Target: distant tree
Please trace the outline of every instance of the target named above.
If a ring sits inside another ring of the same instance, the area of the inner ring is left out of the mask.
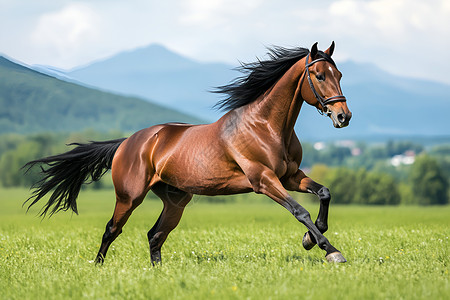
[[[432,148],[428,153],[431,156],[435,158],[438,162],[438,164],[443,172],[446,178],[450,178],[450,144],[447,144],[443,145],[439,145]]]
[[[400,203],[400,194],[396,183],[394,179],[391,175],[387,174],[371,172],[366,178],[366,180],[369,184],[372,190],[367,200],[367,204],[384,205],[396,205]]]
[[[358,186],[356,182],[356,177],[355,171],[350,169],[341,167],[336,169],[331,169],[328,173],[326,177],[325,184],[330,190],[332,196],[332,200],[334,203],[345,204],[349,204],[354,203],[355,195]]]
[[[432,156],[433,155],[450,156],[450,144],[447,144],[443,145],[438,145],[433,147],[429,152]]]
[[[413,193],[411,187],[411,185],[406,182],[401,182],[399,185],[399,190],[401,198],[401,204],[408,205],[412,205],[417,204]]]
[[[320,156],[319,151],[314,148],[312,144],[304,142],[303,144],[302,142],[303,155],[301,165],[302,168],[306,167],[310,168],[315,164],[317,164],[321,162],[320,160]]]
[[[372,146],[371,148],[367,149],[366,153],[365,151],[365,156],[370,158],[373,159],[383,159],[389,157],[388,153],[387,152],[386,147],[382,146]]]
[[[395,142],[391,140],[387,142],[386,147],[386,152],[389,157],[391,157],[395,155],[402,154],[409,150],[415,152],[415,153],[419,153],[423,151],[423,146],[414,143],[409,141],[403,141]]]
[[[309,176],[315,181],[322,184],[325,182],[328,172],[330,172],[330,168],[323,164],[315,164],[312,168],[310,174],[307,175]]]
[[[86,131],[74,133],[44,133],[25,135],[0,135],[0,185],[5,187],[22,186],[30,187],[34,183],[41,178],[39,174],[41,168],[37,167],[32,169],[25,175],[22,167],[28,162],[38,158],[52,155],[70,150],[73,146],[67,147],[66,144],[76,142],[87,142],[91,140],[106,140],[126,136],[125,134],[117,131],[112,131],[108,133],[86,130]],[[90,185],[86,185],[86,188],[92,188],[96,189],[103,188],[109,188],[113,185],[103,180],[100,182],[96,182]]]
[[[416,203],[423,205],[444,204],[448,204],[448,189],[449,185],[448,180],[444,175],[440,167],[435,159],[426,155],[419,155],[417,158],[410,171],[409,177]]]
[[[364,169],[357,170],[357,171],[341,167],[337,169],[332,169],[328,172],[325,180],[330,190],[332,197],[334,203],[349,204],[387,205],[395,205],[399,204],[401,199],[399,189],[395,180],[391,175],[382,173],[369,172]]]
[[[318,157],[315,163],[319,163],[336,166],[342,165],[344,163],[345,159],[351,156],[351,151],[349,148],[345,147],[338,146],[331,144],[332,145],[328,145],[324,150],[318,151]]]
[[[5,152],[2,156],[0,160],[0,182],[4,187],[21,186],[31,185],[38,178],[35,173],[31,172],[26,176],[24,176],[24,170],[20,169],[25,165],[24,164],[31,160],[41,156],[42,150],[41,145],[37,142],[33,141],[29,141],[20,144],[16,149]]]

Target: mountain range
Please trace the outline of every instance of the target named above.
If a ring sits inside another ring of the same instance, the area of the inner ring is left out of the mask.
[[[349,61],[337,64],[343,75],[341,86],[348,100],[348,106],[353,113],[353,117],[349,127],[342,129],[333,129],[331,121],[318,115],[314,108],[304,105],[296,125],[298,135],[308,139],[336,138],[337,139],[373,136],[412,136],[416,135],[429,136],[449,135],[447,111],[450,111],[450,86],[430,81],[406,78],[390,74],[371,64],[362,64]],[[60,74],[84,84],[127,95],[134,95],[157,102],[210,121],[216,120],[222,114],[210,108],[219,100],[218,95],[207,92],[214,87],[226,84],[240,74],[229,65],[222,63],[201,63],[178,54],[160,45],[150,45],[150,46],[120,53],[107,59],[101,60]]]
[[[62,94],[74,96],[70,102],[84,98],[72,92],[62,93],[57,89],[61,86],[81,89],[80,85],[84,85],[83,90],[97,95],[89,98],[89,106],[93,103],[102,107],[101,111],[126,112],[128,123],[132,119],[140,124],[126,127],[130,129],[167,121],[197,122],[201,119],[210,122],[215,121],[222,113],[210,109],[219,99],[218,95],[207,91],[215,87],[226,84],[240,74],[230,65],[223,63],[203,63],[180,55],[160,45],[153,45],[125,52],[70,70],[61,70],[45,66],[32,66],[37,71],[32,74],[41,81],[24,89],[13,83],[3,82],[19,75],[3,75],[1,90],[15,86],[17,93],[26,93],[33,96],[36,103],[40,99],[40,108],[30,108],[31,111],[44,111],[58,108],[53,102],[45,100],[48,95]],[[447,112],[450,108],[450,86],[434,82],[397,76],[388,73],[371,64],[364,64],[348,61],[337,64],[343,75],[341,84],[353,117],[348,127],[343,129],[333,129],[331,120],[320,116],[314,108],[304,104],[296,125],[296,131],[300,138],[310,140],[361,138],[385,136],[389,137],[410,136],[449,136]],[[167,107],[176,111],[168,118],[160,118],[154,107],[161,109]],[[87,121],[91,115],[88,111],[87,115],[75,114],[82,120],[79,126],[92,126]],[[114,108],[117,103],[127,103],[122,101],[131,101],[140,105],[125,105],[120,109]],[[57,121],[48,119],[46,128],[54,128]],[[44,95],[32,90],[47,87]],[[59,82],[52,85],[39,82]],[[3,132],[4,117],[0,117]],[[27,126],[35,131],[39,127]],[[151,105],[144,109],[144,103]],[[30,113],[26,119],[34,117]],[[108,118],[112,123],[112,113]],[[56,128],[65,127],[57,124]],[[23,83],[28,79],[20,79]]]
[[[91,86],[126,95],[133,95],[152,100],[165,105],[176,108],[210,121],[220,116],[210,108],[215,104],[215,96],[207,91],[213,87],[228,82],[238,73],[230,66],[222,63],[201,63],[177,54],[160,45],[153,44],[147,47],[120,53],[108,59],[95,62],[86,66],[74,69],[64,73],[60,72],[60,76],[67,76],[77,81]]]
[[[0,55],[0,133],[32,133],[46,131],[81,131],[88,128],[103,131],[117,130],[131,132],[159,123],[174,121],[200,123],[200,119],[160,105],[134,97],[127,97],[101,91],[58,79],[41,73],[14,62]]]

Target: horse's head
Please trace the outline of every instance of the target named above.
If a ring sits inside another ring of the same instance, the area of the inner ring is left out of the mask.
[[[340,86],[340,80],[342,75],[331,58],[335,45],[333,41],[331,46],[324,52],[318,50],[316,42],[312,47],[305,61],[305,70],[301,80],[301,84],[303,99],[309,104],[316,107],[320,113],[324,114],[330,117],[333,122],[334,127],[339,128],[345,127],[349,124],[352,114],[348,108]],[[303,84],[305,80],[309,84]]]

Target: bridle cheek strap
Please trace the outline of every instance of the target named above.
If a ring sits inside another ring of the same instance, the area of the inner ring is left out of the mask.
[[[319,95],[312,82],[309,70],[309,67],[317,62],[322,61],[326,61],[326,59],[325,58],[321,58],[314,60],[309,63],[308,62],[310,55],[310,53],[308,53],[305,63],[305,72],[303,76],[302,75],[302,80],[300,85],[300,89],[303,83],[306,74],[307,79],[312,92],[315,97],[322,107],[322,110],[317,109],[322,116],[325,112],[325,108],[328,104],[336,102],[345,102],[346,100],[345,96],[343,95],[338,95],[327,98],[326,99]]]

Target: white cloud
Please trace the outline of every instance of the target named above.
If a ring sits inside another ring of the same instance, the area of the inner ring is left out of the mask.
[[[249,0],[245,1],[237,0],[217,0],[213,1],[207,0],[188,0],[183,2],[182,6],[185,8],[185,12],[180,19],[181,23],[193,25],[195,24],[203,26],[216,26],[228,22],[232,22],[238,18],[243,17],[251,11],[255,9],[261,4],[262,0]]]
[[[399,40],[404,41],[416,37],[417,33],[425,34],[428,30],[432,34],[435,30],[449,32],[450,28],[448,27],[450,14],[448,7],[448,1],[438,0],[425,1],[409,0],[395,0],[397,1],[385,0],[359,1],[353,0],[341,0],[331,4],[328,11],[331,17],[336,17],[342,22],[340,27],[337,23],[339,29],[356,30],[356,32],[366,31],[369,36],[375,35],[382,38],[386,41],[395,42]],[[354,35],[350,30],[348,35]]]
[[[374,0],[368,1],[346,0],[332,2],[326,12],[322,12],[323,18],[331,20],[328,28],[339,40],[338,46],[343,46],[343,49],[338,48],[337,55],[341,55],[338,50],[343,50],[344,54],[341,58],[348,58],[358,61],[371,62],[391,72],[403,75],[429,78],[450,83],[450,78],[444,75],[450,66],[450,61],[446,59],[448,46],[450,48],[450,8],[449,1],[441,0],[422,1],[418,0]],[[430,50],[434,55],[425,56]]]
[[[309,1],[297,0],[281,0],[277,1],[261,0],[169,0],[165,1],[147,0],[80,0],[76,1],[64,0],[57,1],[45,0],[38,5],[30,0],[8,3],[8,12],[0,9],[0,51],[29,63],[43,63],[61,67],[72,67],[125,50],[155,42],[161,43],[183,54],[200,60],[236,62],[240,60],[248,61],[264,54],[266,45],[309,46],[318,40],[320,48],[325,49],[333,39],[338,44],[334,55],[337,60],[350,59],[362,62],[371,62],[393,72],[436,79],[450,83],[446,70],[450,69],[450,60],[446,59],[450,41],[450,0],[336,0]],[[434,55],[424,55],[430,50]],[[10,28],[17,31],[12,34]]]
[[[39,17],[36,28],[31,34],[31,40],[33,44],[42,49],[50,52],[59,57],[65,58],[69,58],[74,55],[77,55],[82,48],[89,48],[90,43],[99,37],[98,26],[98,22],[99,16],[87,5],[79,3],[73,3],[64,7],[60,10],[46,13]]]

